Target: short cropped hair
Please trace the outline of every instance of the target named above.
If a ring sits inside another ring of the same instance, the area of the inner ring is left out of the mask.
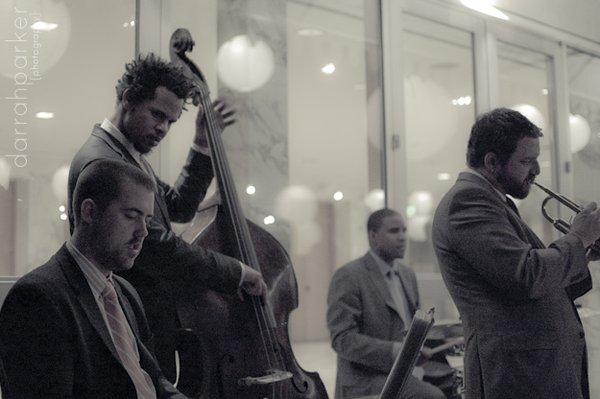
[[[397,211],[387,208],[383,208],[372,213],[369,217],[367,221],[367,232],[376,231],[383,225],[383,221],[386,217],[394,215],[400,215]]]
[[[81,208],[82,202],[86,199],[92,199],[102,213],[112,201],[119,198],[122,188],[126,184],[137,184],[151,191],[154,189],[153,183],[149,176],[134,166],[118,160],[108,159],[102,159],[93,162],[83,169],[78,178],[74,191],[72,204],[75,226],[79,225]]]
[[[164,60],[152,53],[145,56],[140,55],[125,66],[125,72],[116,84],[117,104],[122,101],[125,90],[129,89],[129,98],[133,104],[138,104],[146,100],[150,100],[154,99],[156,88],[162,86],[175,94],[179,98],[187,102],[191,95],[194,87],[194,82],[185,76],[181,68],[171,63]]]
[[[497,108],[478,117],[472,128],[468,144],[466,157],[467,163],[470,167],[483,167],[485,155],[490,152],[494,153],[498,158],[501,165],[505,165],[508,160],[515,150],[519,141],[525,137],[538,138],[544,136],[539,128],[519,112],[505,108]]]

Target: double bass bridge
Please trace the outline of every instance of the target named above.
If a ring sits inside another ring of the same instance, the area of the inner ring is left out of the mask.
[[[294,376],[291,372],[274,369],[271,370],[268,370],[268,374],[263,376],[255,377],[246,377],[238,379],[238,385],[243,386],[254,386],[267,385],[272,384],[290,379]]]

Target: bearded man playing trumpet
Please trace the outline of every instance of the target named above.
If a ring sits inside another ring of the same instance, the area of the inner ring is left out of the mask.
[[[460,174],[455,184],[443,198],[436,211],[433,224],[433,242],[443,278],[461,315],[466,343],[465,364],[466,398],[505,399],[515,398],[574,399],[589,398],[586,351],[584,331],[573,301],[591,289],[591,279],[588,267],[588,249],[600,236],[600,209],[592,202],[576,215],[567,233],[546,247],[521,218],[514,203],[507,195],[520,199],[526,198],[538,173],[541,130],[517,111],[501,108],[481,115],[472,127],[467,149],[468,170]]]

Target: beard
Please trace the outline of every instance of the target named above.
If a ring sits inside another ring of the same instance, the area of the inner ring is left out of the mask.
[[[503,169],[502,169],[500,173],[496,178],[497,181],[506,193],[517,199],[525,199],[528,195],[530,191],[531,185],[535,176],[529,175],[524,181],[519,181],[513,178]]]

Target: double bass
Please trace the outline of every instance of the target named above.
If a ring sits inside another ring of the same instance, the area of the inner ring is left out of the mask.
[[[289,313],[298,306],[297,284],[291,262],[285,250],[275,238],[263,229],[245,218],[240,205],[220,134],[222,129],[214,113],[207,84],[201,71],[185,54],[195,46],[188,30],[179,28],[172,34],[170,42],[170,56],[173,63],[182,67],[187,76],[197,82],[193,103],[204,108],[213,165],[221,199],[212,222],[199,234],[192,244],[234,257],[262,273],[268,288],[267,298],[231,295],[200,288],[183,290],[183,298],[178,307],[178,316],[182,326],[178,347],[179,367],[178,389],[187,396],[215,399],[327,399],[327,392],[318,374],[301,369],[294,356],[288,334]]]

